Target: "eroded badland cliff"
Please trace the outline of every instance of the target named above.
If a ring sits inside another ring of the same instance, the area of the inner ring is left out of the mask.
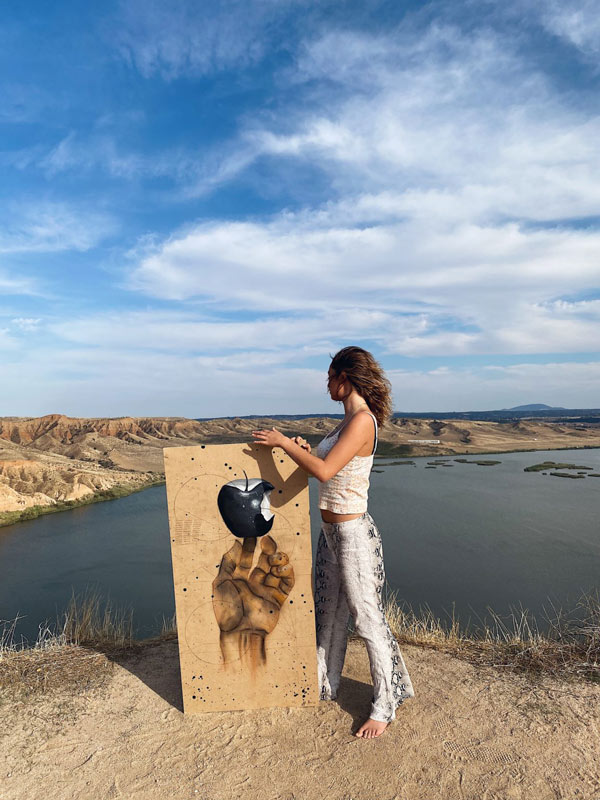
[[[18,512],[36,506],[51,506],[66,501],[80,501],[116,487],[132,491],[164,480],[163,448],[198,444],[253,442],[252,430],[275,427],[287,436],[302,435],[314,446],[340,419],[315,417],[298,420],[223,418],[201,421],[179,417],[74,418],[60,414],[50,414],[40,417],[0,417],[0,512]],[[600,447],[600,426],[523,420],[512,423],[501,423],[464,420],[441,421],[428,419],[394,418],[380,428],[378,456],[450,455],[454,454],[589,447]]]

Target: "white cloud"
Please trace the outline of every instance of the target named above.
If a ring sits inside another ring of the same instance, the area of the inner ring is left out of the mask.
[[[526,362],[512,365],[489,365],[479,369],[474,367],[458,369],[444,368],[429,371],[391,370],[387,372],[393,386],[394,408],[399,411],[417,412],[422,411],[457,411],[474,410],[479,411],[506,408],[529,403],[542,403],[569,408],[596,408],[598,404],[597,387],[600,381],[600,361],[590,361],[582,363],[575,362],[531,363]]]
[[[171,197],[181,200],[203,196],[241,176],[263,183],[269,180],[268,169],[253,179],[252,166],[262,158],[281,182],[281,164],[293,162],[294,170],[319,169],[329,178],[333,197],[392,193],[405,213],[467,221],[509,218],[551,221],[596,215],[600,197],[600,152],[595,144],[600,136],[600,114],[589,102],[579,108],[571,97],[563,98],[539,68],[517,51],[515,41],[492,30],[464,32],[454,25],[434,23],[418,30],[409,17],[386,35],[333,31],[305,41],[294,68],[280,74],[282,103],[277,109],[240,116],[240,136],[200,152],[181,147],[150,154],[133,151],[100,128],[85,138],[72,131],[43,156],[28,149],[2,157],[21,169],[36,164],[50,177],[62,171],[102,169],[112,177],[127,180],[165,176],[172,179],[178,191]],[[224,8],[203,18],[193,4],[180,0],[168,8],[161,2],[123,4],[123,36],[129,40],[126,50],[148,75],[165,70],[172,77],[217,69],[211,45],[195,43],[219,35],[227,42],[229,17],[240,36],[240,50],[223,48],[223,53],[234,62],[252,36],[281,10],[266,0],[244,8],[232,0],[237,16]],[[239,24],[249,15],[254,19],[247,25]]]
[[[90,249],[116,230],[116,222],[108,213],[82,209],[64,202],[32,200],[11,203],[5,213],[0,229],[0,253],[55,252],[74,250],[85,251]]]
[[[240,321],[188,311],[150,310],[100,313],[50,322],[45,326],[48,332],[70,343],[102,349],[108,347],[173,354],[193,353],[198,362],[205,358],[207,363],[218,363],[224,368],[237,366],[290,364],[307,358],[333,352],[349,340],[368,338],[385,346],[390,336],[413,335],[426,330],[427,323],[423,316],[399,317],[389,313],[365,310],[358,307],[336,308],[320,313],[312,312],[290,316],[282,315],[261,317]]]
[[[19,276],[17,277],[0,269],[0,291],[4,295],[34,295],[39,293],[38,284],[36,278],[25,276]]]
[[[255,64],[261,60],[269,44],[278,37],[277,23],[291,6],[306,4],[306,0],[236,0],[206,1],[200,5],[192,0],[171,0],[167,4],[161,0],[125,0],[121,2],[119,26],[106,31],[106,37],[128,63],[135,66],[144,77],[148,78],[157,74],[167,81],[184,76],[202,76],[233,67],[242,68]]]
[[[342,413],[341,405],[331,401],[326,392],[326,365],[321,369],[295,367],[293,357],[284,362],[255,348],[244,349],[228,356],[157,352],[118,344],[105,346],[101,343],[96,347],[39,347],[5,354],[3,367],[4,389],[0,413],[4,415],[37,415],[58,412],[73,416],[139,416],[143,415],[201,417],[280,413]],[[596,407],[600,374],[600,362],[536,364],[525,361],[518,364],[505,366],[491,364],[483,368],[385,369],[393,388],[394,410],[401,411],[485,410],[535,402],[568,407]],[[387,368],[384,356],[380,363]]]
[[[11,335],[9,328],[0,328],[0,350],[4,355],[10,351],[18,349],[19,345],[18,341]]]
[[[36,330],[42,320],[41,318],[28,318],[18,317],[11,320],[12,324],[14,325],[19,329],[25,332],[31,332]]]
[[[123,179],[127,181],[142,177],[148,178],[166,176],[180,180],[197,170],[197,160],[192,155],[181,150],[168,150],[162,153],[145,154],[121,150],[113,137],[106,134],[93,134],[86,137],[79,136],[73,130],[49,150],[36,158],[35,163],[49,179],[62,172],[75,171],[79,176],[97,169],[111,177]],[[14,166],[22,164],[25,169],[33,162],[24,155],[20,162],[14,160]]]
[[[471,225],[430,227],[421,220],[376,226],[343,228],[332,224],[338,216],[330,204],[326,213],[330,225],[324,225],[322,216],[283,214],[266,223],[219,223],[199,225],[144,249],[130,275],[126,287],[164,300],[207,301],[220,310],[252,309],[256,312],[302,312],[334,335],[339,331],[377,340],[386,352],[412,356],[479,353],[575,352],[596,351],[600,340],[600,316],[597,305],[555,302],[560,298],[596,286],[600,275],[600,233],[562,229],[522,230],[516,223],[493,227]],[[299,321],[293,319],[286,331],[291,337]],[[345,318],[363,320],[350,325]],[[270,341],[287,341],[279,336]]]
[[[87,348],[39,348],[16,354],[12,360],[5,358],[3,377],[6,381],[1,403],[0,415],[34,415],[58,412],[74,416],[177,415],[192,417],[277,413],[305,413],[307,399],[311,410],[316,407],[337,411],[338,406],[326,398],[326,372],[280,364],[252,350],[246,350],[230,358],[165,353],[98,346],[92,352]],[[44,385],[43,395],[34,389]]]
[[[456,219],[490,221],[508,217],[535,220],[567,219],[597,214],[600,192],[597,175],[600,170],[600,115],[592,108],[563,101],[547,78],[515,51],[514,43],[498,34],[476,32],[468,35],[451,26],[432,26],[421,37],[401,28],[387,36],[372,37],[354,33],[333,33],[307,45],[295,79],[334,83],[329,91],[323,90],[308,110],[292,112],[267,129],[258,126],[247,133],[259,153],[304,160],[325,170],[339,194],[374,193],[394,193],[407,213]]]
[[[249,126],[240,141],[241,152],[294,161],[297,169],[318,167],[331,179],[331,199],[319,207],[277,214],[265,220],[195,224],[131,253],[134,263],[124,286],[164,300],[208,302],[215,308],[311,312],[317,320],[334,310],[342,314],[384,313],[387,319],[363,332],[388,352],[411,356],[498,353],[595,352],[600,340],[600,320],[596,306],[562,305],[562,299],[600,287],[600,233],[596,226],[570,226],[569,220],[596,215],[600,200],[600,149],[600,116],[591,108],[565,102],[547,79],[516,52],[511,42],[492,32],[464,34],[452,26],[432,25],[420,38],[401,27],[385,36],[333,32],[307,44],[294,76],[297,86],[320,82],[309,106],[297,106],[266,124]]]
[[[46,330],[67,348],[31,349],[25,358],[7,326],[0,335],[19,356],[8,368],[7,381],[30,374],[49,388],[45,405],[73,414],[180,413],[188,416],[339,409],[326,400],[323,371],[289,367],[311,356],[320,358],[353,341],[374,349],[383,361],[394,355],[411,357],[489,355],[488,368],[442,368],[393,371],[396,409],[417,410],[432,406],[431,397],[444,397],[444,408],[489,408],[537,401],[560,405],[596,405],[599,363],[532,364],[529,354],[597,352],[600,334],[600,233],[596,221],[600,199],[600,116],[595,99],[563,94],[514,42],[497,31],[435,24],[419,29],[409,20],[381,35],[337,30],[306,40],[294,66],[276,76],[280,101],[238,119],[240,135],[201,155],[175,147],[156,156],[130,150],[107,114],[87,137],[72,130],[43,155],[35,146],[2,158],[21,169],[40,165],[48,177],[99,170],[126,181],[167,175],[179,186],[179,201],[205,194],[240,179],[260,193],[271,180],[279,190],[288,179],[291,208],[266,217],[192,222],[166,236],[144,236],[125,258],[122,288],[156,299],[156,308],[88,314],[44,321]],[[271,45],[269,26],[279,13],[276,2],[253,3],[256,18],[234,1],[201,16],[196,5],[179,0],[172,4],[123,2],[123,27],[117,35],[121,55],[145,77],[189,78],[256,64]],[[0,246],[5,252],[85,250],[97,245],[116,225],[108,214],[38,201],[5,217]],[[564,37],[589,54],[593,52],[593,24],[577,27],[574,4],[549,6]],[[12,318],[21,331],[34,330],[36,318],[25,310]],[[524,354],[521,365],[506,367],[492,363],[498,354]],[[308,206],[301,187],[316,175],[319,179]],[[27,379],[22,398],[33,397],[34,379]],[[166,311],[163,302],[182,306]]]
[[[66,319],[48,324],[48,330],[66,340],[80,344],[104,347],[109,346],[176,353],[189,352],[200,354],[256,348],[257,360],[264,359],[266,363],[280,363],[288,358],[291,349],[302,347],[302,342],[316,342],[322,335],[321,331],[315,331],[313,318],[292,319],[284,317],[235,321],[182,311],[157,310],[100,313]],[[228,356],[220,356],[223,364],[227,363]]]
[[[600,11],[597,0],[549,0],[540,6],[536,4],[536,9],[548,30],[567,41],[580,50],[587,56],[596,57],[600,54]]]
[[[78,158],[74,152],[73,144],[76,132],[72,131],[65,137],[41,159],[39,163],[50,177],[74,165],[80,166],[82,162],[81,156]]]
[[[171,182],[169,188],[153,189],[153,194],[168,202],[181,202],[207,195],[223,184],[236,177],[256,160],[257,149],[250,136],[248,142],[223,143],[214,148],[206,148],[202,153],[183,147],[169,147],[159,152],[145,152],[135,151],[118,141],[114,131],[104,132],[105,124],[97,125],[98,130],[86,135],[71,131],[54,145],[45,148],[38,146],[0,153],[0,163],[22,171],[40,169],[48,180],[65,173],[71,173],[80,177],[94,173],[121,181],[131,189],[132,183],[166,177]]]

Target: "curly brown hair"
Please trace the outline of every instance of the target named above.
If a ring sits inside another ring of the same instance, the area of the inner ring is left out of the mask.
[[[347,346],[338,351],[332,358],[331,366],[338,377],[343,371],[350,383],[364,399],[377,420],[379,427],[393,414],[392,397],[392,387],[379,363],[369,351],[357,346]]]

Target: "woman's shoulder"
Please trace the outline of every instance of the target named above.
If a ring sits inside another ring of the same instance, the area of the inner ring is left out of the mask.
[[[362,424],[367,424],[363,421],[366,420],[374,421],[377,425],[377,419],[374,413],[367,409],[363,409],[355,414],[351,421],[355,419],[360,418],[363,420]]]
[[[362,410],[355,413],[345,427],[351,430],[352,434],[372,431],[373,423],[374,421],[377,426],[376,416],[371,412],[366,410]]]

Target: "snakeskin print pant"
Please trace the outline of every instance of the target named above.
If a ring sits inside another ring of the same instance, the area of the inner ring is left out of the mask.
[[[370,717],[375,720],[389,722],[395,719],[395,709],[406,699],[414,696],[414,690],[396,639],[392,633],[384,613],[382,591],[385,581],[382,542],[377,526],[369,513],[365,512],[362,516],[351,520],[334,523],[321,522],[321,529],[317,548],[315,574],[315,603],[318,671],[320,687],[320,700],[336,699],[345,657],[347,641],[347,624],[351,613],[357,634],[365,641],[370,662],[370,669],[374,687]]]

